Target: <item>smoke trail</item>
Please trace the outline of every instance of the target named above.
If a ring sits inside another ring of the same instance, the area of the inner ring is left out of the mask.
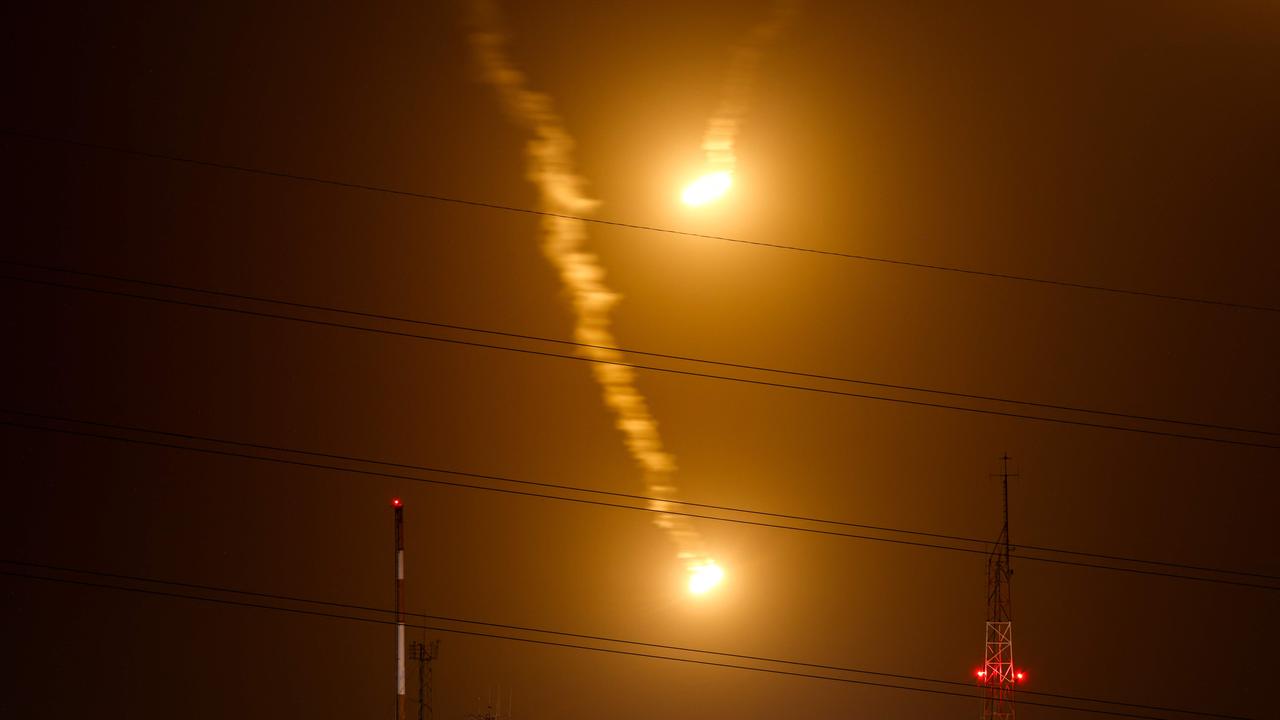
[[[748,110],[753,92],[757,72],[764,49],[779,35],[797,11],[799,0],[779,0],[775,3],[772,16],[751,29],[740,43],[732,51],[719,106],[709,122],[703,145],[709,173],[733,173],[737,162],[735,145],[742,121]]]
[[[533,135],[526,145],[527,164],[526,177],[539,191],[541,209],[552,213],[581,216],[591,212],[599,203],[585,194],[583,178],[575,172],[572,159],[573,141],[554,109],[550,96],[527,89],[524,75],[515,69],[505,52],[507,37],[492,1],[474,0],[471,45],[485,81],[495,89],[507,113]],[[542,217],[542,250],[559,274],[574,309],[576,341],[598,347],[578,348],[578,354],[607,363],[623,361],[610,328],[610,311],[620,297],[605,285],[605,273],[595,256],[582,250],[586,237],[586,223],[569,217]],[[602,389],[604,402],[613,412],[628,451],[642,471],[648,495],[666,500],[675,496],[673,477],[676,470],[674,457],[664,449],[655,419],[635,384],[633,369],[615,364],[592,364],[593,375]],[[693,572],[712,563],[702,550],[701,538],[686,518],[662,512],[654,516],[656,524],[673,538],[680,557]],[[650,503],[653,509],[667,511],[670,503],[659,499]]]

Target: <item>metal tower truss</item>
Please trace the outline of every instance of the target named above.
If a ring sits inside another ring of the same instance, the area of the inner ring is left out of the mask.
[[[432,662],[439,657],[439,639],[428,642],[424,641],[411,641],[409,655],[411,659],[419,663],[418,710],[417,720],[428,720],[433,716],[432,699]]]
[[[982,720],[1014,720],[1013,694],[1015,675],[1012,654],[1012,623],[1008,621],[988,621],[986,625],[985,658],[980,677],[985,686]]]

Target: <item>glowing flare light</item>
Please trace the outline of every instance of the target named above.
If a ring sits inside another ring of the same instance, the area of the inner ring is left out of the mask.
[[[691,593],[697,595],[705,594],[722,581],[725,575],[724,570],[712,561],[708,561],[702,564],[694,565],[689,568],[690,575],[688,583],[688,588]]]
[[[683,202],[692,206],[700,206],[718,199],[726,194],[732,183],[731,173],[724,171],[707,174],[699,178],[687,186],[683,192],[682,197]]]

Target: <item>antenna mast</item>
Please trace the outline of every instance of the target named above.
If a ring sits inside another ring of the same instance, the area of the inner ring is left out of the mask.
[[[396,621],[396,691],[395,720],[406,720],[405,675],[405,605],[404,582],[404,522],[402,501],[397,496],[391,503],[394,510],[395,542],[395,599]]]
[[[985,631],[984,665],[977,673],[979,681],[985,686],[981,720],[1014,720],[1013,690],[1022,673],[1015,672],[1013,663],[1012,618],[1010,590],[1012,572],[1008,504],[1008,482],[1011,475],[1008,468],[1010,458],[1007,453],[1002,456],[1002,471],[999,476],[1002,484],[1003,522],[1000,534],[988,557],[987,570],[987,619]]]

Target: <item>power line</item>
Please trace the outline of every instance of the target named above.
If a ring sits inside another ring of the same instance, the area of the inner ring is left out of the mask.
[[[898,679],[971,687],[972,683],[826,664],[815,663],[633,640],[626,640],[604,636],[570,632],[527,626],[500,623],[424,613],[406,612],[408,616],[511,630],[557,635],[570,638],[625,644],[665,650],[721,656],[741,660],[758,661],[823,670],[873,675]],[[9,559],[0,559],[4,563],[49,570],[226,593],[394,615],[396,610],[349,603],[313,599],[302,597],[145,577]],[[1187,713],[1224,718],[1238,718],[1234,716],[1198,711],[1188,711],[1168,707],[1109,700],[1023,689],[1018,693],[1061,699],[1100,703],[1152,710]]]
[[[5,413],[43,420],[50,420],[139,433],[147,433],[204,442],[215,442],[276,452],[291,452],[295,454],[376,465],[409,470],[420,470],[426,473],[441,473],[514,484],[522,486],[546,488],[640,501],[726,512],[785,520],[793,520],[836,527],[860,529],[961,542],[975,543],[985,547],[990,543],[985,539],[887,527],[871,524],[821,518],[810,515],[800,515],[704,502],[663,498],[563,484],[512,478],[431,467],[427,465],[415,465],[387,460],[378,460],[360,457],[249,442],[148,428],[76,418],[9,409],[0,409]],[[1241,570],[1233,570],[1161,560],[1149,560],[1138,557],[1072,550],[1059,547],[1038,546],[1034,544],[1019,544],[1019,550],[1031,550],[1104,560],[1112,560],[1187,570],[1273,580],[1280,580],[1280,576]],[[1026,556],[1031,560],[1037,560],[1032,556]],[[33,426],[30,428],[49,429]]]
[[[621,655],[756,672],[974,699],[980,697],[975,694],[778,669],[612,648],[446,627],[405,623],[406,627],[440,632]],[[398,621],[221,598],[11,571],[0,571],[0,575],[19,578],[180,599],[385,625],[395,625]],[[768,658],[632,641],[602,636],[591,636],[495,623],[484,623],[452,618],[414,614],[416,616],[498,628],[596,640],[621,645],[653,648],[841,672],[868,674],[942,684],[963,685],[967,683]],[[1236,720],[1251,720],[1240,716],[1030,691],[1024,693],[1105,705],[1120,706]],[[214,586],[199,586],[206,590],[385,613],[387,610],[256,592],[246,592]],[[1097,708],[1087,708],[1021,699],[1020,704],[1146,720],[1165,720],[1157,717]],[[188,585],[144,578],[140,581],[159,584]]]
[[[841,531],[735,518],[662,508],[644,507],[619,503],[458,482],[313,462],[106,434],[6,421],[0,421],[0,425],[97,439],[316,469],[419,482],[441,486],[568,502],[592,506],[671,515],[757,527],[973,554],[987,555],[988,550],[958,547],[919,541],[879,537]],[[394,467],[529,486],[533,485],[605,496],[620,496],[669,505],[682,505],[761,515],[752,510],[707,505],[529,481],[457,470],[383,462],[379,460],[337,455],[195,435],[135,428],[95,422],[90,424],[135,432],[144,432],[206,442]],[[1022,559],[1038,562],[1274,591],[1280,591],[1279,586],[1137,568],[1132,568],[1022,554]],[[72,422],[78,420],[5,410],[13,414],[28,415]],[[888,532],[923,535],[915,531],[881,528]],[[1206,568],[1210,572],[1243,575],[1253,574]],[[827,523],[823,519],[805,519],[817,523]],[[974,539],[959,538],[969,542],[982,542]]]
[[[637,494],[603,490],[571,485],[483,474],[382,460],[233,440],[48,414],[1,408],[0,412],[26,417],[200,441],[220,443],[276,452],[283,452],[427,472],[442,473],[527,486],[569,491],[655,503],[751,515],[842,527],[846,527],[972,543],[987,546],[988,540],[956,535],[905,529],[869,524],[685,500],[667,499]],[[1280,580],[1280,575],[1234,570],[1190,564],[1019,543],[1017,549],[1038,551],[1206,572]],[[55,430],[39,426],[22,426],[30,429]]]
[[[774,381],[738,377],[631,362],[598,359],[569,354],[515,347],[316,319],[161,297],[9,275],[0,275],[0,279],[202,309],[369,333],[530,355],[617,366],[682,376],[726,381],[771,388],[795,390],[833,396],[877,401],[1024,420],[1239,446],[1280,450],[1280,445],[1202,435],[1036,415],[861,393]]]
[[[588,349],[613,351],[627,354],[811,379],[985,401],[1143,421],[1280,437],[1280,432],[1253,428],[1112,411],[907,385],[769,367],[745,363],[706,359],[684,355],[593,344],[508,331],[497,330],[324,305],[313,304],[102,273],[10,260],[0,260],[0,264],[132,284],[314,311],[320,311],[373,319],[410,324]]]
[[[1267,312],[1280,312],[1278,307],[1129,289],[1093,284],[911,261],[784,244],[749,240],[720,235],[684,231],[649,225],[579,216],[448,196],[257,168],[63,138],[47,136],[11,129],[0,129],[0,133],[15,137],[217,169],[343,188],[506,212],[573,220],[604,226],[719,241],[763,248],[951,273],[1153,299]]]

